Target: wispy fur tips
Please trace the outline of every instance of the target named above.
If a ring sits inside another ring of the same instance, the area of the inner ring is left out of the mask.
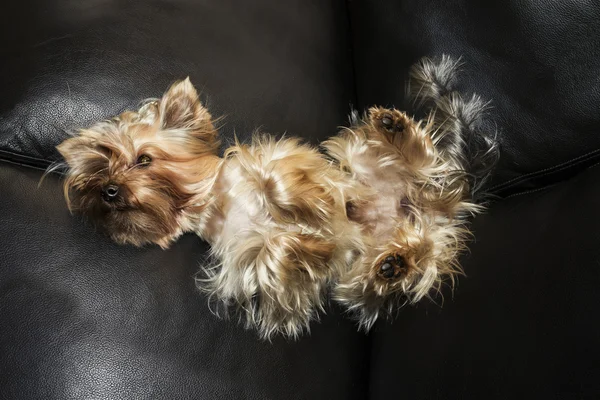
[[[379,318],[391,315],[404,304],[420,301],[461,273],[458,259],[470,234],[465,216],[483,210],[473,199],[499,156],[495,136],[485,133],[488,104],[477,95],[465,96],[455,90],[460,62],[445,55],[438,59],[422,59],[411,71],[411,89],[416,103],[427,107],[429,117],[419,122],[400,110],[371,107],[362,119],[355,110],[350,117],[351,126],[321,144],[324,152],[297,139],[255,134],[251,143],[236,142],[218,157],[219,140],[215,123],[189,79],[175,83],[161,98],[147,101],[136,111],[127,111],[109,121],[98,123],[65,140],[58,148],[67,166],[64,184],[65,197],[71,210],[82,213],[102,227],[117,243],[138,245],[153,243],[166,248],[184,232],[194,232],[210,243],[213,261],[196,280],[200,289],[208,296],[212,311],[223,317],[236,316],[265,340],[279,335],[297,339],[323,311],[327,292],[355,318],[361,328],[368,331]]]
[[[303,332],[309,332],[311,322],[319,319],[319,313],[324,311],[323,306],[326,292],[333,281],[344,271],[348,253],[352,252],[358,231],[345,217],[344,175],[332,166],[328,160],[314,148],[303,144],[296,138],[275,139],[271,136],[257,134],[249,144],[237,143],[225,151],[225,163],[215,190],[217,201],[214,215],[198,233],[211,242],[214,265],[204,270],[205,277],[197,279],[199,287],[209,295],[211,309],[220,316],[239,316],[247,328],[255,329],[261,338],[270,340],[275,334],[297,339]]]
[[[432,58],[424,57],[411,67],[407,88],[409,97],[413,99],[417,104],[422,105],[433,99],[440,98],[453,90],[462,64],[461,59],[455,59],[447,55],[443,55],[438,58]]]
[[[491,102],[483,100],[478,94],[466,95],[457,91],[455,87],[458,81],[461,68],[463,64],[461,59],[454,59],[446,54],[436,58],[423,58],[411,68],[408,86],[408,92],[417,106],[427,108],[434,126],[431,138],[442,153],[468,172],[472,195],[479,196],[484,186],[499,158],[499,145],[496,132],[487,120]]]

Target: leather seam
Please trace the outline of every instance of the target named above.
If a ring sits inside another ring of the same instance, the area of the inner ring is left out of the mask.
[[[549,185],[542,187],[521,192],[512,194],[503,198],[503,199],[507,199],[525,195],[531,194],[549,189],[554,186],[556,185],[554,184],[550,185]]]
[[[52,163],[52,161],[48,161],[47,159],[31,156],[20,153],[10,151],[2,149],[0,149],[0,154],[7,154],[19,158],[38,161],[50,164]]]
[[[489,189],[490,192],[497,192],[504,189],[509,188],[517,184],[528,181],[531,178],[535,178],[545,176],[557,172],[559,172],[586,161],[600,154],[600,149],[597,149],[582,155],[571,159],[551,167],[548,167],[541,170],[525,174],[494,186]]]
[[[38,170],[46,170],[53,162],[42,158],[40,158],[26,155],[1,149],[0,150],[0,161],[12,164],[30,168]],[[35,165],[36,161],[39,165]]]
[[[543,177],[551,174],[560,172],[568,169],[583,162],[588,161],[596,156],[600,155],[600,148],[571,159],[560,164],[514,178],[510,180],[494,186],[487,190],[490,193],[496,193],[532,179]],[[0,161],[2,161],[39,170],[44,170],[51,165],[53,161],[6,150],[0,149]],[[36,161],[41,165],[33,165]],[[42,163],[45,167],[41,167]],[[513,195],[508,195],[507,198]]]
[[[40,171],[44,171],[47,169],[45,168],[39,167],[37,166],[24,163],[13,160],[2,158],[0,158],[0,163],[5,163],[22,167],[36,170]]]
[[[545,190],[553,187],[557,185],[559,183],[557,182],[558,183],[553,183],[542,187],[521,192],[512,194],[503,198],[504,199],[506,199],[519,196],[521,195],[525,195]],[[591,169],[600,165],[600,161],[588,166],[587,169]]]

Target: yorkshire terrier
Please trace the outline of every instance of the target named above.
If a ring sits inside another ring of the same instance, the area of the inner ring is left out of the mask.
[[[294,138],[277,139],[257,133],[250,144],[234,143],[221,158],[217,155],[220,144],[214,122],[188,78],[172,85],[161,99],[146,101],[137,112],[128,111],[77,133],[56,147],[66,161],[65,197],[70,209],[88,217],[118,242],[140,246],[151,242],[166,248],[185,232],[194,232],[210,243],[213,261],[197,284],[222,308],[245,317],[246,326],[256,328],[264,339],[278,333],[296,338],[323,309],[328,288],[332,290],[333,298],[347,308],[367,331],[382,313],[388,315],[404,302],[415,302],[461,271],[457,259],[469,235],[466,217],[483,209],[473,199],[497,157],[496,140],[481,131],[486,105],[477,95],[466,100],[452,89],[459,63],[445,56],[437,60],[424,59],[412,69],[410,81],[414,99],[428,110],[427,120],[418,121],[397,110],[372,108],[360,122],[354,113],[351,126],[323,143],[323,152]]]

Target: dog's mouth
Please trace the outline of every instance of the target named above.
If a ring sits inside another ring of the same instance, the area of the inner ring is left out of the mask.
[[[116,242],[122,244],[132,244],[138,246],[148,243],[154,243],[163,246],[167,245],[168,241],[161,240],[177,231],[176,219],[165,219],[154,210],[130,205],[123,206],[111,206],[109,211],[102,217],[96,219],[100,229],[110,236]]]
[[[122,213],[123,212],[134,211],[138,209],[132,205],[125,202],[124,201],[120,202],[110,202],[110,203],[103,201],[102,204],[102,208],[106,210],[106,212],[118,212]]]
[[[101,200],[97,202],[96,210],[91,213],[98,214],[103,217],[106,217],[111,214],[119,214],[134,211],[138,209],[124,201],[114,202],[108,202]]]
[[[76,193],[71,199],[71,210],[83,215],[87,218],[93,221],[95,225],[105,225],[106,220],[118,219],[122,219],[126,213],[132,212],[139,209],[122,197],[117,198],[106,201],[98,191],[94,190]]]
[[[86,190],[74,192],[71,201],[72,210],[84,216],[100,230],[117,242],[123,244],[127,243],[137,245],[152,242],[165,246],[168,242],[160,241],[178,230],[176,215],[179,211],[168,198],[157,193],[152,193],[151,199],[139,196],[124,185],[119,188],[117,195],[112,195],[108,201],[104,198],[108,195],[102,192],[101,188],[91,187]]]
[[[140,227],[144,225],[140,223],[142,220],[146,222],[153,219],[153,216],[135,207],[126,205],[121,206],[111,205],[102,211],[91,216],[95,221],[96,224],[109,234],[122,234],[124,233],[138,231]]]

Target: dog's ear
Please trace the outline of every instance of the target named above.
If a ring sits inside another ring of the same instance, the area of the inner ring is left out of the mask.
[[[209,130],[214,129],[212,125],[211,116],[207,110],[201,103],[196,90],[188,77],[184,80],[176,82],[171,86],[163,96],[160,102],[161,128],[166,129]]]
[[[71,166],[78,161],[83,162],[85,157],[89,152],[90,147],[93,141],[93,139],[87,136],[77,135],[66,140],[59,144],[56,148],[62,156],[68,165],[69,164]]]

